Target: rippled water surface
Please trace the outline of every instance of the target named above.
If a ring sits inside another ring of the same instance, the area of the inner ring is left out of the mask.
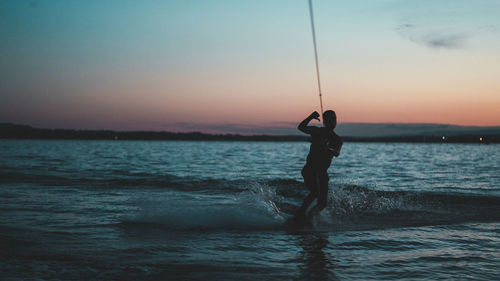
[[[329,206],[313,221],[313,226],[301,227],[286,224],[290,214],[306,195],[300,174],[308,149],[308,143],[284,142],[172,142],[140,141],[36,141],[0,140],[0,280],[44,279],[79,280],[95,279],[148,280],[378,280],[398,279],[419,280],[499,280],[500,261],[500,145],[345,143],[340,157],[335,159],[330,170]]]

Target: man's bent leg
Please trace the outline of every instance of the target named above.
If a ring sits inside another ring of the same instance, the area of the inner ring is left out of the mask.
[[[318,195],[319,189],[319,184],[317,172],[310,166],[306,164],[302,170],[302,174],[304,179],[304,182],[306,186],[310,191],[307,197],[303,201],[302,206],[296,211],[295,217],[305,216],[307,210],[310,205]]]
[[[318,173],[319,188],[318,195],[318,201],[316,205],[312,208],[308,215],[310,219],[316,215],[327,206],[328,194],[328,184],[329,178],[326,171]]]

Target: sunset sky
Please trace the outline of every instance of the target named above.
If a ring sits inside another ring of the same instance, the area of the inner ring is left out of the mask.
[[[47,1],[0,0],[0,121],[50,128],[139,130],[182,130],[184,125],[209,126],[231,124],[250,126],[265,126],[298,122],[319,106],[307,0],[208,1],[204,0],[152,1],[86,1],[59,0]],[[325,108],[336,110],[341,122],[435,123],[488,126],[500,124],[500,0],[344,0],[314,0],[317,39]]]

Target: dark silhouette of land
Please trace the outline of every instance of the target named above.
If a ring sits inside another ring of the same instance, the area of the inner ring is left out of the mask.
[[[0,139],[32,139],[91,140],[177,140],[194,141],[198,140],[211,141],[307,141],[309,137],[298,135],[250,135],[228,134],[209,134],[197,132],[179,133],[163,131],[124,131],[102,130],[82,130],[60,129],[46,129],[36,128],[26,125],[22,125],[6,123],[0,123]],[[388,136],[376,137],[358,137],[342,136],[343,140],[349,142],[389,142],[444,143],[500,143],[500,133],[481,134],[477,133],[473,134],[454,135],[446,136],[437,133],[434,135]]]

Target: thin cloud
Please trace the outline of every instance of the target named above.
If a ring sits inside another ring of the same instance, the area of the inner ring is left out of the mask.
[[[480,26],[478,29],[479,31],[489,33],[498,33],[500,30],[498,26],[496,25],[483,25],[485,26]]]
[[[440,48],[445,49],[461,49],[465,48],[467,41],[470,36],[465,32],[458,32],[442,30],[438,31],[423,31],[416,26],[415,25],[406,23],[406,24],[399,25],[396,29],[399,34],[403,37],[417,44],[436,49]]]
[[[423,43],[427,46],[434,48],[459,49],[465,48],[465,44],[468,37],[466,34],[460,33],[454,34],[429,34],[421,38]]]

